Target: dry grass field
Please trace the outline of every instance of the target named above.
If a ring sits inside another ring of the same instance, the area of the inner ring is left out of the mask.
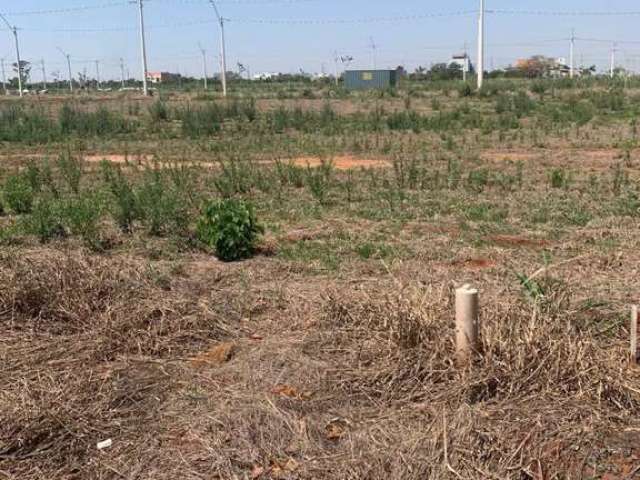
[[[0,478],[15,479],[589,479],[632,479],[640,473],[640,370],[629,366],[629,310],[639,300],[640,158],[636,121],[640,108],[640,89],[602,82],[493,82],[488,90],[471,96],[453,83],[431,88],[416,83],[393,93],[292,92],[273,98],[265,89],[225,101],[210,95],[165,93],[152,99],[107,95],[0,101]],[[205,202],[223,197],[249,201],[264,229],[249,259],[221,262],[196,234]],[[455,367],[454,289],[468,281],[481,290],[481,348],[471,365]]]

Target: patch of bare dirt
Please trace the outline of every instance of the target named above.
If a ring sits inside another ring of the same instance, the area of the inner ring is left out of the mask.
[[[98,163],[104,160],[112,163],[121,164],[133,164],[144,165],[152,163],[155,156],[147,154],[137,155],[115,154],[92,154],[83,156],[85,161],[91,163]]]
[[[364,159],[358,158],[348,155],[333,157],[331,161],[335,169],[340,170],[348,170],[360,168],[389,168],[391,165],[388,161],[380,159]],[[292,160],[293,164],[303,167],[318,167],[322,165],[322,159],[318,157],[299,157]]]
[[[540,248],[549,245],[549,241],[542,239],[529,238],[515,235],[492,235],[486,238],[494,244],[505,247],[536,247]]]
[[[527,162],[535,159],[544,154],[544,152],[537,152],[529,150],[494,150],[490,151],[482,152],[480,156],[484,160],[496,162],[519,161]]]
[[[228,362],[234,355],[237,349],[235,343],[231,342],[224,342],[217,344],[205,351],[192,358],[191,362],[193,366],[200,367],[211,364],[222,364]]]
[[[633,162],[640,160],[640,150],[634,150],[628,153],[628,159],[621,149],[584,149],[562,148],[551,148],[549,149],[507,150],[490,150],[481,153],[480,157],[484,160],[499,163],[511,161],[516,162],[531,162],[535,161],[548,166],[556,165],[565,166],[572,165],[597,171],[610,168],[622,160]]]
[[[454,261],[449,265],[456,267],[474,270],[478,270],[487,269],[492,267],[496,265],[496,262],[490,259],[486,258],[468,258]]]

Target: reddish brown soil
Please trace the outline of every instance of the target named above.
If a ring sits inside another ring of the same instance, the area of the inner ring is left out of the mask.
[[[465,258],[467,259],[457,260],[452,262],[451,266],[455,267],[459,267],[467,269],[477,270],[486,269],[490,268],[496,265],[496,262],[490,259],[486,258]]]
[[[497,245],[505,247],[543,247],[549,245],[549,241],[542,239],[535,239],[529,238],[513,235],[491,235],[486,239]]]
[[[193,358],[190,360],[194,366],[204,366],[208,364],[221,364],[229,361],[234,354],[236,347],[234,343],[228,342],[217,344]]]
[[[386,168],[390,167],[390,163],[381,159],[362,159],[347,155],[332,158],[331,161],[335,169],[340,170],[347,170],[361,168]],[[300,157],[292,160],[295,165],[304,167],[308,166],[313,167],[317,167],[322,164],[322,160],[317,157]]]

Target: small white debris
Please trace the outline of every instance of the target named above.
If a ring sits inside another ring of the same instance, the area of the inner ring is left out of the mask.
[[[100,450],[108,448],[112,446],[112,439],[108,439],[97,443],[97,448]]]

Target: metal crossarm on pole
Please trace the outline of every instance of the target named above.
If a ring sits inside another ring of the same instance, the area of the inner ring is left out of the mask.
[[[18,79],[19,96],[22,97],[23,95],[22,80],[22,64],[20,56],[19,40],[17,27],[11,25],[4,15],[0,14],[0,17],[7,26],[14,36],[16,56]]]
[[[225,98],[227,95],[226,68],[226,51],[225,40],[224,25],[225,19],[221,16],[217,7],[214,0],[209,0],[211,4],[214,9],[220,28],[221,57],[221,79],[222,83],[223,95]]]

